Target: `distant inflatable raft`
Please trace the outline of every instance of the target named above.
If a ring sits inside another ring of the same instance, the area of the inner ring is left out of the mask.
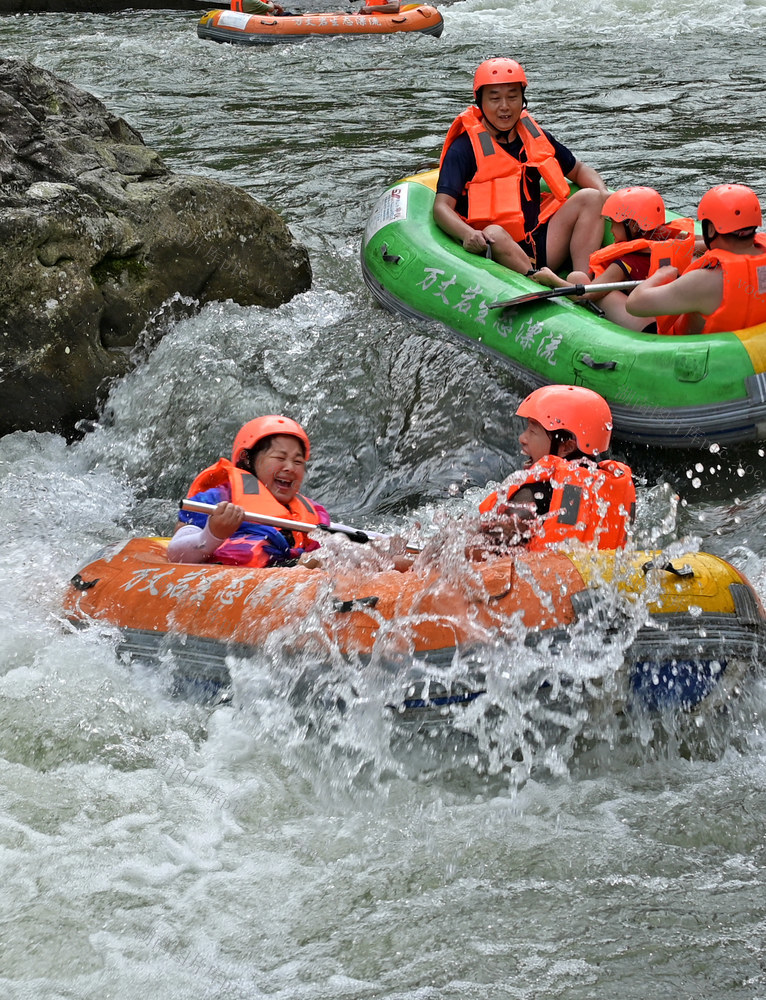
[[[363,36],[408,32],[414,32],[439,37],[443,30],[443,17],[433,6],[421,5],[406,8],[397,14],[363,15],[339,12],[317,13],[279,17],[258,15],[220,9],[211,10],[202,16],[197,29],[198,37],[214,41],[248,45],[307,40],[311,38],[342,35]]]

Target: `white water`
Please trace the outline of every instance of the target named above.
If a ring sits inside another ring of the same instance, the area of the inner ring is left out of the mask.
[[[100,95],[175,167],[237,182],[282,212],[312,254],[315,288],[276,312],[217,304],[172,327],[146,363],[113,391],[105,420],[75,446],[50,435],[18,434],[0,440],[0,500],[5,515],[0,622],[0,857],[5,889],[0,907],[0,998],[258,997],[435,1000],[714,998],[753,1000],[766,996],[763,961],[766,750],[763,684],[754,679],[728,721],[705,718],[681,733],[576,710],[553,737],[549,717],[524,698],[519,678],[535,668],[534,654],[511,643],[497,651],[492,696],[508,713],[499,723],[473,718],[478,741],[392,739],[391,720],[378,707],[375,675],[355,678],[363,697],[344,717],[289,698],[293,677],[269,660],[232,661],[235,701],[212,710],[170,698],[166,677],[128,666],[116,656],[116,636],[67,631],[58,610],[67,580],[96,549],[129,533],[166,532],[191,475],[223,450],[240,422],[259,412],[285,410],[308,425],[315,449],[308,488],[342,520],[378,528],[443,523],[519,463],[513,420],[518,391],[496,363],[377,310],[362,286],[356,259],[365,216],[385,183],[434,163],[447,124],[468,97],[471,70],[485,56],[504,52],[522,59],[534,84],[532,110],[612,183],[656,183],[674,208],[689,212],[709,183],[733,179],[752,184],[764,199],[763,34],[766,7],[757,4],[529,3],[507,5],[469,0],[446,9],[443,37],[325,42],[250,52],[196,40],[194,14],[16,17],[0,21],[2,55],[28,57]],[[703,455],[629,453],[642,485],[641,541],[681,539],[736,562],[766,597],[764,455],[757,447]],[[582,644],[561,665],[568,675],[609,677],[614,655]],[[527,761],[514,761],[510,748],[531,722]],[[672,519],[664,479],[682,496],[677,522]]]

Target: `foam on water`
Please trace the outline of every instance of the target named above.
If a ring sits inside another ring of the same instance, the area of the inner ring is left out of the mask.
[[[237,183],[281,211],[312,253],[314,289],[275,312],[219,303],[176,322],[140,368],[112,392],[104,419],[74,446],[52,435],[18,434],[0,440],[0,492],[5,522],[0,603],[0,847],[4,877],[0,995],[15,1000],[202,996],[419,1000],[716,996],[745,1000],[762,995],[765,690],[757,681],[725,713],[688,722],[614,715],[616,664],[639,616],[612,647],[599,646],[596,628],[557,658],[504,638],[484,653],[489,698],[466,709],[463,728],[409,734],[381,705],[398,691],[391,673],[333,661],[330,675],[281,659],[279,647],[231,664],[233,702],[209,708],[171,697],[170,662],[154,672],[123,663],[110,630],[71,632],[61,620],[60,599],[69,578],[94,551],[129,534],[170,531],[179,499],[196,471],[224,452],[235,428],[259,411],[284,410],[307,424],[315,447],[307,488],[344,521],[429,539],[520,463],[512,415],[522,390],[494,360],[444,340],[441,332],[389,317],[372,304],[361,283],[356,254],[369,208],[386,182],[435,164],[447,125],[469,98],[471,73],[479,59],[502,52],[520,58],[529,73],[532,112],[613,184],[653,183],[676,209],[690,212],[709,183],[734,179],[763,189],[763,5],[589,0],[582,4],[465,0],[447,7],[442,39],[400,38],[244,50],[197,41],[195,11],[3,18],[3,55],[28,58],[97,93],[176,168]],[[637,449],[626,455],[642,478],[638,545],[672,545],[680,536],[741,566],[765,595],[763,454],[746,447],[736,453],[669,457]],[[533,698],[527,683],[544,671],[553,682],[549,703]],[[474,664],[456,661],[445,668],[456,679]]]

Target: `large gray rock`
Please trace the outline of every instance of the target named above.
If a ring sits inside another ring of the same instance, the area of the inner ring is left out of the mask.
[[[244,305],[277,306],[311,286],[311,272],[306,249],[295,243],[281,218],[242,190],[200,177],[174,174],[125,121],[109,113],[95,97],[24,61],[0,60],[0,435],[19,429],[51,430],[71,435],[78,419],[95,415],[107,380],[124,374],[132,366],[131,351],[164,302],[179,294],[199,303],[230,298]]]

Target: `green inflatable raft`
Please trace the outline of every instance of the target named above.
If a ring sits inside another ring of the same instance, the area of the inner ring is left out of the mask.
[[[433,170],[398,182],[383,193],[372,210],[362,239],[362,266],[365,282],[375,297],[389,310],[419,320],[434,321],[501,358],[515,373],[525,390],[552,383],[585,385],[605,396],[613,412],[616,436],[629,441],[681,448],[700,448],[766,439],[766,324],[744,330],[687,337],[665,337],[626,330],[562,296],[511,309],[491,308],[494,303],[542,289],[538,284],[487,259],[469,253],[437,227],[431,216],[438,171]]]

